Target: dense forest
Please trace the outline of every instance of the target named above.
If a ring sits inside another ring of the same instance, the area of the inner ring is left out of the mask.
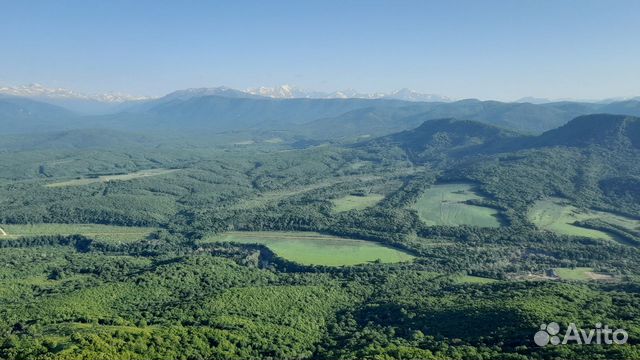
[[[303,141],[299,138],[271,141],[269,135],[256,131],[250,141],[230,141],[223,135],[190,142],[178,137],[153,138],[115,131],[75,130],[37,140],[11,136],[0,144],[0,297],[0,359],[617,359],[640,359],[640,118],[611,115],[581,116],[556,129],[535,136],[470,120],[443,119],[426,121],[414,129],[374,138],[353,138],[345,142]],[[413,260],[396,262],[376,259],[357,265],[334,266],[293,261],[268,243],[215,241],[219,235],[245,233],[310,233],[373,244],[409,255]],[[553,322],[591,329],[598,323],[628,331],[627,345],[537,346],[533,339],[541,324]],[[103,225],[112,232],[105,234],[77,227],[84,224]],[[336,113],[350,111],[352,104],[336,102]],[[125,232],[122,227],[147,230],[137,237]],[[300,112],[313,110],[314,102],[300,102]]]

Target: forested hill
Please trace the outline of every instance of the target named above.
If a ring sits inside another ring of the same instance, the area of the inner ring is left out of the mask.
[[[126,112],[103,118],[103,121],[111,125],[125,130],[154,128],[167,129],[218,131],[243,130],[252,128],[267,129],[286,129],[292,125],[308,122],[321,118],[336,116],[354,110],[376,105],[388,108],[407,106],[406,102],[393,100],[339,99],[288,99],[284,100],[257,98],[243,98],[219,96],[204,96],[186,99],[179,99],[164,101],[158,103],[142,113],[134,112]]]
[[[459,154],[474,149],[478,151],[486,151],[486,148],[492,148],[501,147],[505,144],[512,144],[509,140],[521,137],[519,133],[475,121],[447,118],[426,121],[414,130],[409,130],[375,139],[355,146],[373,148],[400,147],[414,160],[422,160],[435,157],[439,157],[449,154]]]
[[[592,145],[598,145],[608,147],[615,147],[620,146],[625,147],[630,146],[636,148],[640,148],[640,118],[630,116],[603,114],[593,114],[579,117],[560,127],[546,132],[535,139],[533,143],[539,146],[554,146],[559,145],[577,147]]]
[[[61,107],[41,102],[19,97],[7,96],[0,96],[0,127],[4,134],[11,133],[41,131],[58,130],[82,126],[78,121],[78,115]]]
[[[625,148],[640,149],[640,118],[629,116],[605,114],[579,116],[562,127],[548,131],[538,136],[523,135],[509,130],[471,120],[442,119],[426,121],[415,129],[385,136],[357,144],[356,147],[375,149],[387,147],[399,147],[415,160],[420,160],[447,155],[468,155],[518,151],[524,149],[561,146],[582,148],[592,146],[614,149]]]
[[[426,120],[442,118],[455,118],[473,120],[525,133],[537,134],[560,126],[577,116],[600,112],[606,107],[610,112],[631,115],[640,115],[640,101],[631,101],[624,104],[556,103],[544,104],[514,103],[469,99],[449,103],[433,102],[412,102],[383,99],[287,99],[249,98],[214,95],[183,97],[168,96],[146,104],[141,108],[131,108],[121,113],[103,117],[98,121],[123,130],[165,129],[170,130],[227,131],[253,129],[282,130],[315,138],[329,139],[367,135],[377,136],[412,128]]]
[[[149,135],[106,129],[74,129],[72,130],[67,130],[48,132],[40,132],[25,134],[10,134],[0,137],[0,151],[19,151],[24,150],[28,151],[35,150],[54,149],[58,150],[65,149],[95,149],[118,150],[151,147],[156,147],[165,140],[156,138]]]

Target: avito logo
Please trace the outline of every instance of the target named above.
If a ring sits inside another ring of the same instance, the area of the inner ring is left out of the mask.
[[[604,344],[608,345],[613,344],[625,344],[628,339],[628,333],[623,329],[618,329],[614,330],[605,325],[598,323],[591,329],[578,329],[574,323],[570,323],[565,332],[561,334],[560,324],[554,322],[546,324],[540,324],[540,330],[534,336],[534,342],[539,346],[543,347],[549,345],[558,345],[571,343],[588,345],[593,344]]]

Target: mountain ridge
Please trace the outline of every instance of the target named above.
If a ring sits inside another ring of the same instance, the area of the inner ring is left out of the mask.
[[[515,152],[528,149],[562,147],[586,149],[595,146],[612,151],[640,151],[640,118],[632,116],[609,114],[592,114],[577,117],[565,124],[536,136],[528,135],[477,121],[448,118],[428,120],[416,128],[357,143],[353,146],[375,150],[387,148],[399,147],[414,161],[421,162],[449,157],[455,157]]]

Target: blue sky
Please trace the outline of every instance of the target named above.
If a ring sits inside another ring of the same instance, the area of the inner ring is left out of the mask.
[[[352,88],[365,92],[386,91],[404,87],[453,97],[510,100],[526,96],[561,98],[599,98],[640,95],[640,1],[537,0],[485,1],[404,1],[301,0],[297,1],[143,1],[94,0],[72,1],[1,0],[0,5],[0,85],[16,85],[36,82],[49,86],[59,86],[86,92],[118,91],[144,95],[159,95],[181,88],[225,85],[238,88],[292,84],[305,88],[325,91]]]

